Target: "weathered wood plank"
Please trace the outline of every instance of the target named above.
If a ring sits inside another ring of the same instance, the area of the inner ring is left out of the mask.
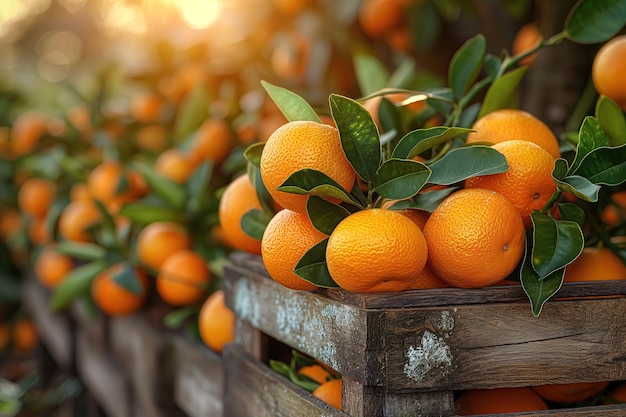
[[[318,290],[317,293],[324,294],[331,298],[339,300],[346,304],[367,309],[378,309],[407,308],[450,305],[494,303],[522,301],[528,303],[528,299],[520,285],[505,285],[476,289],[442,288],[436,289],[416,290],[388,293],[362,294],[338,289]],[[626,280],[617,280],[619,281],[565,283],[559,291],[558,296],[562,298],[575,297],[595,297],[615,295],[626,295]],[[243,253],[235,253],[231,255],[232,263],[258,275],[269,277],[264,267],[260,256]]]
[[[101,346],[94,343],[83,329],[79,327],[76,334],[76,367],[81,380],[109,417],[131,417],[133,400],[131,387],[118,364]]]
[[[110,317],[86,305],[86,300],[78,299],[72,302],[67,311],[78,327],[80,327],[83,331],[85,336],[94,344],[100,346],[104,349],[109,347],[109,325]]]
[[[256,360],[240,345],[233,343],[226,347],[224,353],[224,366],[229,370],[225,374],[224,415],[230,417],[247,417],[251,416],[260,417],[348,417],[348,414],[336,409],[320,400],[307,391],[297,386],[283,376],[273,371],[266,365]]]
[[[364,310],[308,292],[290,290],[270,279],[234,265],[225,267],[224,284],[226,303],[241,319],[274,338],[309,355],[319,359],[338,371],[368,385],[382,385],[384,377],[383,372],[381,342],[384,329],[376,327],[383,325],[384,312]]]
[[[137,314],[125,317],[113,318],[110,323],[111,350],[123,367],[132,385],[137,406],[142,410],[141,415],[147,417],[171,417],[182,414],[175,406],[172,393],[168,390],[166,379],[172,377],[168,368],[167,370],[165,357],[168,352],[169,343],[164,329],[156,328],[142,315]]]
[[[526,303],[513,303],[486,305],[471,305],[442,308],[434,307],[415,310],[400,309],[387,311],[386,358],[386,386],[391,389],[419,388],[426,389],[462,389],[551,384],[555,383],[612,380],[626,380],[626,321],[616,318],[626,316],[626,298],[554,302],[546,305],[540,317],[529,316]]]
[[[475,417],[600,417],[624,417],[626,414],[626,405],[606,405],[602,406],[595,406],[575,408],[567,408],[547,410],[531,412],[522,412],[499,414],[483,414]]]
[[[173,384],[174,398],[177,405],[191,417],[201,417],[214,416],[218,417],[223,415],[223,403],[224,381],[222,360],[220,356],[203,346],[180,337],[176,337],[173,341],[174,345]]]
[[[50,310],[49,303],[49,293],[38,283],[34,277],[30,277],[24,280],[22,291],[23,302],[31,315],[37,327],[41,339],[56,363],[60,367],[67,372],[71,372],[73,367],[74,343],[73,327],[71,321],[65,312],[54,313]]]

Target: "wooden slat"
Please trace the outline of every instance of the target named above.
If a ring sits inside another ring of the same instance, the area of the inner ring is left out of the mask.
[[[444,288],[387,293],[365,294],[356,293],[340,289],[318,290],[317,292],[351,305],[368,309],[413,308],[420,307],[452,305],[494,303],[522,301],[529,302],[527,297],[520,285],[507,285],[476,289]],[[626,295],[626,280],[615,281],[570,283],[565,283],[559,291],[558,297],[562,298],[577,297],[595,297],[615,295]],[[231,254],[231,263],[244,268],[249,272],[269,278],[263,264],[260,256],[242,253]]]
[[[225,375],[224,410],[224,415],[230,417],[247,417],[251,416],[260,417],[349,417],[348,415],[323,402],[307,391],[297,386],[283,376],[270,369],[267,365],[257,361],[239,345],[234,343],[227,346],[224,352],[224,365],[228,370]]]
[[[80,327],[76,334],[76,365],[79,376],[89,392],[110,417],[129,417],[133,416],[132,410],[133,406],[132,389],[119,366],[108,353],[92,341]]]
[[[224,381],[222,360],[220,356],[203,346],[180,337],[173,339],[175,354],[173,368],[174,368],[173,385],[175,403],[191,417],[202,417],[213,416],[218,417],[223,415],[223,387]]]
[[[384,312],[359,309],[341,302],[303,291],[292,291],[273,281],[262,276],[250,273],[244,269],[234,266],[228,266],[225,270],[223,283],[226,297],[226,304],[242,319],[274,338],[309,355],[319,359],[340,372],[362,382],[367,385],[382,385],[384,377],[383,354],[381,346],[384,329],[376,327],[385,324],[383,320]]]
[[[584,300],[547,304],[539,318],[529,315],[526,303],[513,303],[486,305],[471,305],[443,308],[435,307],[417,310],[398,309],[387,311],[386,357],[387,387],[391,389],[419,388],[426,389],[461,389],[535,385],[570,382],[623,380],[626,375],[626,321],[617,319],[626,316],[626,299]]]
[[[605,405],[603,406],[595,406],[575,408],[567,408],[527,412],[521,412],[498,414],[482,414],[475,417],[622,417],[626,416],[626,405]]]
[[[73,367],[74,343],[73,327],[71,321],[65,312],[54,313],[50,310],[49,303],[49,293],[38,283],[34,277],[25,278],[22,290],[23,303],[31,315],[35,323],[42,341],[50,353],[57,365],[67,372],[71,372]]]
[[[173,395],[168,388],[166,380],[172,377],[170,368],[168,370],[166,357],[169,345],[168,336],[164,329],[156,327],[142,315],[137,314],[131,316],[112,318],[110,324],[111,351],[121,364],[132,385],[137,406],[142,410],[141,415],[147,417],[171,417],[182,414],[174,405]]]

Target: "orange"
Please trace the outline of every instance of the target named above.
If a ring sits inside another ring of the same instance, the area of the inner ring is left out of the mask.
[[[358,12],[358,21],[363,31],[369,36],[373,38],[379,38],[400,24],[402,20],[404,11],[403,7],[406,1],[398,0],[364,0],[362,3]]]
[[[530,388],[526,387],[512,388],[478,389],[465,391],[459,396],[455,402],[455,410],[456,414],[464,416],[465,415],[499,414],[505,413],[531,411],[547,410],[548,408],[546,404],[539,395]]]
[[[277,37],[275,44],[270,57],[270,65],[275,75],[279,78],[291,80],[303,80],[307,75],[307,70],[310,66],[311,48],[311,42],[306,36],[294,31],[287,33],[283,33],[281,37]]]
[[[221,119],[211,118],[203,122],[202,124],[192,137],[188,147],[188,152],[193,163],[198,163],[206,160],[210,160],[217,164],[222,162],[228,155],[232,148],[231,137],[231,132],[227,122]]]
[[[603,404],[626,403],[626,382],[621,382],[611,389],[607,394],[607,400],[604,401]]]
[[[153,222],[144,227],[137,237],[136,250],[138,260],[144,265],[158,272],[160,267],[168,256],[182,249],[186,249],[191,247],[191,239],[186,229],[180,224],[173,222]]]
[[[24,223],[18,211],[13,209],[7,209],[0,211],[0,236],[6,243],[16,238],[21,231],[24,226]]]
[[[564,278],[564,282],[577,282],[607,280],[622,280],[626,279],[626,267],[617,255],[608,247],[599,248],[593,247],[586,247],[577,259],[566,267]]]
[[[546,400],[553,402],[567,404],[571,404],[586,400],[597,394],[603,390],[609,385],[609,381],[603,381],[599,382],[572,383],[560,384],[556,384],[536,386],[531,388]]]
[[[604,207],[601,214],[601,219],[605,225],[614,226],[619,224],[626,219],[626,191],[617,191],[611,195],[611,203]]]
[[[42,245],[51,241],[52,239],[52,234],[47,221],[45,218],[33,218],[30,222],[28,229],[28,236],[31,243],[36,246],[38,245]]]
[[[387,99],[398,106],[404,106],[414,113],[418,113],[426,107],[426,103],[425,100],[416,100],[420,97],[416,96],[414,97],[408,93],[390,93],[383,96],[373,97],[361,103],[364,108],[368,111],[379,128],[380,129],[381,127],[379,119],[379,108],[383,98]],[[405,100],[407,101],[405,105]]]
[[[307,365],[303,366],[298,369],[298,373],[307,377],[320,384],[327,382],[331,377],[330,373],[323,367],[317,363],[312,365]]]
[[[594,58],[592,66],[592,77],[594,85],[598,93],[606,96],[612,99],[620,106],[622,110],[626,111],[626,86],[623,81],[623,74],[626,73],[626,35],[621,35],[610,40],[601,47]]]
[[[33,350],[39,342],[39,337],[38,332],[32,320],[28,318],[21,318],[14,323],[12,329],[12,343],[15,350],[22,353],[27,353]]]
[[[34,151],[38,145],[40,140],[47,130],[48,116],[41,112],[34,110],[27,110],[19,115],[15,120],[11,128],[10,139],[11,150],[15,156],[21,156],[26,155]]]
[[[132,116],[136,120],[143,123],[153,123],[159,121],[165,108],[163,100],[157,95],[150,93],[146,93],[132,98],[130,110]]]
[[[135,134],[135,140],[137,145],[142,149],[153,151],[162,151],[168,146],[167,130],[163,125],[157,124],[153,124],[151,125],[142,126]]]
[[[69,203],[61,212],[58,222],[58,231],[61,237],[71,241],[85,242],[93,240],[92,239],[89,229],[99,223],[101,219],[101,215],[100,211],[96,205],[92,200],[77,200]]]
[[[207,287],[211,279],[211,274],[206,260],[196,252],[190,249],[182,249],[166,257],[158,270],[156,285],[157,291],[163,300],[173,306],[181,306],[188,305],[200,300],[207,290]]]
[[[347,290],[357,292],[374,292],[401,291],[407,288],[421,273],[427,261],[428,249],[424,235],[413,221],[404,215],[393,210],[379,209],[366,209],[351,214],[338,224],[330,236],[326,252],[326,259],[329,273],[338,285]]]
[[[510,140],[491,146],[505,156],[509,169],[502,173],[468,178],[465,183],[465,188],[483,188],[498,192],[506,197],[520,213],[526,229],[530,229],[532,225],[531,214],[534,210],[542,210],[551,197],[556,191],[556,185],[552,176],[554,161],[550,154],[534,143],[523,140]]]
[[[21,212],[33,217],[44,217],[55,198],[57,188],[55,183],[50,180],[42,178],[29,178],[19,188],[17,198],[18,206]]]
[[[67,275],[73,268],[73,261],[71,257],[67,255],[57,252],[55,244],[50,244],[45,246],[36,259],[34,266],[34,271],[37,278],[44,286],[51,289],[56,287],[64,280]]]
[[[329,381],[322,384],[312,392],[312,395],[318,398],[332,406],[342,411],[342,379],[333,379]]]
[[[287,119],[285,117],[282,113],[274,113],[269,115],[265,116],[259,120],[258,133],[258,137],[259,141],[264,142],[280,127],[286,123],[287,123]]]
[[[419,289],[442,288],[448,288],[452,286],[434,274],[428,266],[429,265],[425,265],[423,269],[419,275],[414,279],[406,289],[408,290]]]
[[[315,290],[317,286],[297,275],[293,270],[303,255],[312,247],[327,237],[314,228],[306,214],[298,213],[284,208],[272,218],[266,227],[261,243],[261,253],[264,264],[271,278],[290,289],[310,291]]]
[[[292,121],[278,128],[269,138],[265,144],[260,161],[260,170],[262,180],[270,194],[279,205],[285,208],[302,213],[306,213],[306,204],[308,196],[284,192],[276,190],[290,175],[299,170],[307,168],[320,171],[328,176],[349,192],[355,182],[355,172],[345,156],[337,129],[329,125],[307,121]]]
[[[512,44],[511,51],[514,56],[523,53],[532,49],[539,45],[543,38],[535,21],[522,26],[518,31],[515,36]],[[536,53],[529,55],[520,61],[521,64],[529,66],[533,64],[536,59]]]
[[[162,176],[178,183],[185,183],[191,175],[195,167],[194,164],[188,154],[178,149],[168,149],[159,154],[154,163],[154,170]]]
[[[535,116],[522,110],[512,109],[501,109],[489,113],[479,119],[473,124],[472,128],[475,132],[468,133],[466,144],[479,143],[495,144],[506,141],[517,139],[526,140],[534,143],[545,149],[556,159],[560,157],[560,153],[558,139],[547,125]]]
[[[198,324],[200,336],[204,343],[210,348],[218,353],[222,352],[224,346],[234,340],[235,324],[235,315],[225,304],[224,290],[217,290],[208,297],[204,302],[199,313]]]
[[[143,304],[147,296],[148,282],[148,278],[147,274],[143,269],[135,268],[134,271],[142,290],[139,294],[133,292],[115,282],[114,277],[122,272],[126,267],[121,263],[117,263],[97,275],[92,282],[91,291],[93,300],[100,310],[109,315],[114,316],[128,315],[138,310]]]
[[[227,244],[237,249],[250,253],[257,254],[261,254],[261,241],[254,238],[245,233],[241,227],[241,220],[244,214],[253,209],[262,209],[261,205],[258,199],[255,188],[247,174],[243,174],[232,181],[225,189],[220,201],[218,211],[218,216],[221,229],[221,238],[225,240]]]
[[[119,162],[111,160],[103,162],[94,168],[89,175],[87,181],[87,189],[91,197],[95,200],[99,201],[105,205],[124,202],[132,198],[133,194],[132,183],[129,176]]]
[[[91,198],[89,193],[88,188],[86,183],[76,182],[78,183],[74,183],[70,189],[69,196],[70,201],[83,200],[90,200]]]
[[[522,258],[525,247],[525,231],[520,215],[513,205],[502,195],[493,191],[476,188],[456,191],[443,200],[430,216],[424,227],[424,233],[428,246],[428,266],[436,275],[454,287],[473,288],[489,286],[505,278],[512,273]]]

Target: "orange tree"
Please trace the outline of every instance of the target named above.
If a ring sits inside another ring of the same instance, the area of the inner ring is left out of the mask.
[[[359,177],[351,189],[344,188],[321,171],[307,168],[293,172],[276,190],[309,196],[305,207],[313,227],[330,236],[339,223],[356,211],[380,207],[387,201],[395,201],[391,209],[413,208],[431,212],[450,194],[463,187],[466,179],[505,172],[510,168],[505,156],[492,147],[464,142],[476,119],[501,108],[515,107],[515,94],[527,70],[520,61],[539,50],[568,40],[581,43],[602,43],[613,37],[624,25],[626,3],[616,0],[599,5],[591,1],[581,1],[573,8],[561,32],[512,57],[506,50],[499,56],[485,54],[486,40],[481,34],[471,38],[456,52],[449,65],[447,85],[418,91],[386,88],[365,96],[360,102],[390,93],[409,93],[401,104],[423,101],[430,114],[439,115],[444,122],[434,127],[414,127],[405,123],[396,105],[388,106],[377,114],[387,131],[382,136],[372,116],[358,101],[336,94],[329,96],[330,113],[338,129],[343,151]],[[530,213],[530,229],[526,232],[524,254],[517,267],[517,276],[529,299],[533,314],[540,315],[543,304],[561,288],[566,267],[579,256],[586,244],[584,232],[585,204],[598,204],[601,187],[618,187],[626,181],[626,133],[623,114],[612,99],[602,95],[597,102],[595,114],[587,116],[581,121],[579,130],[561,143],[562,156],[554,161],[551,174],[555,190],[542,207]],[[253,209],[243,216],[242,228],[260,240],[265,226],[274,213],[259,170],[264,146],[261,142],[246,149],[250,175],[266,210]],[[301,277],[321,287],[338,287],[327,267],[327,237],[304,254],[293,270]],[[265,82],[264,87],[289,121],[303,120],[320,122],[320,117],[305,100],[288,90]],[[564,199],[564,193],[574,196],[584,204],[573,204]],[[376,71],[368,67],[363,73]]]

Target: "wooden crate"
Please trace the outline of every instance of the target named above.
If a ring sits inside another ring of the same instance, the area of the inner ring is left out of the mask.
[[[24,305],[31,316],[39,332],[39,337],[58,366],[65,372],[72,373],[74,365],[74,333],[72,321],[66,312],[52,313],[49,308],[49,291],[39,284],[34,276],[25,277],[22,287],[22,297]]]
[[[223,398],[224,370],[222,362],[222,357],[198,342],[191,341],[181,336],[178,336],[172,339],[174,352],[173,368],[174,372],[172,381],[173,385],[173,393],[176,404],[190,417],[200,417],[229,415],[223,413]]]
[[[249,354],[243,346],[237,343],[233,343],[225,347],[223,359],[224,367],[228,370],[225,374],[224,403],[224,415],[231,417],[291,417],[295,416],[302,417],[348,417],[348,415],[323,402],[307,391],[294,384],[286,378],[272,370],[266,365]]]
[[[533,316],[523,290],[518,285],[471,290],[450,288],[381,294],[358,294],[335,289],[303,292],[289,290],[269,278],[258,256],[236,254],[226,268],[224,283],[227,305],[234,310],[240,321],[237,338],[256,358],[262,360],[263,337],[271,337],[325,362],[344,376],[344,411],[351,416],[362,417],[412,415],[453,415],[453,392],[457,390],[540,385],[545,384],[626,379],[626,307],[626,282],[616,282],[564,285],[559,294],[560,299],[547,302],[539,318]],[[626,415],[626,405],[600,407],[604,415]],[[541,413],[536,415],[592,415],[583,410],[570,410],[567,414]],[[600,297],[607,295],[622,295],[618,297]]]

